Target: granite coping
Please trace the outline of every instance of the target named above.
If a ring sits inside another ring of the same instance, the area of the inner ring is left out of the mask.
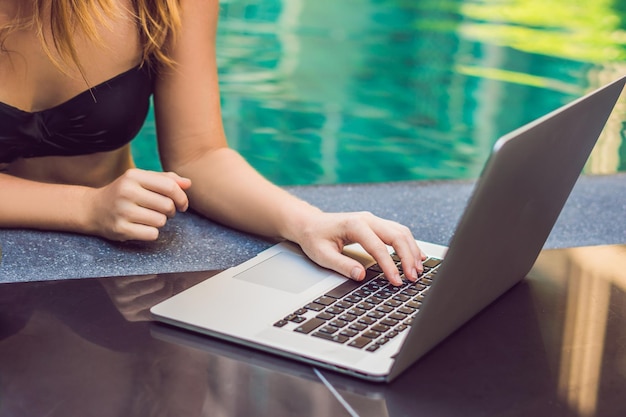
[[[193,213],[181,213],[168,222],[156,242],[111,242],[99,238],[74,234],[31,230],[0,229],[0,245],[2,252],[0,263],[0,282],[13,282],[145,274],[224,269],[245,261],[271,245],[271,241],[229,229]],[[474,186],[474,181],[413,181],[389,183],[327,185],[293,187],[285,187],[292,193],[327,211],[349,211],[368,210],[378,215],[407,225],[418,239],[446,245],[452,236],[455,227]],[[544,248],[558,248],[626,243],[626,173],[602,176],[581,176],[546,243]]]

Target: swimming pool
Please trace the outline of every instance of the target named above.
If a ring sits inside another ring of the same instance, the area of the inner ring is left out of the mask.
[[[573,2],[566,0],[435,1],[422,0],[222,0],[218,33],[218,56],[224,125],[230,142],[264,175],[282,185],[476,178],[496,138],[613,79],[626,72],[626,5],[619,0],[597,0],[593,2]],[[626,170],[626,102],[621,99],[586,168],[587,173],[609,173]],[[160,169],[156,155],[154,119],[151,114],[132,147],[138,166],[149,169]]]

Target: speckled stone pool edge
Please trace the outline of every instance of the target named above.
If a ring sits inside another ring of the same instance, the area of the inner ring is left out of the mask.
[[[115,276],[223,269],[233,266],[250,258],[271,245],[271,241],[229,229],[192,213],[181,213],[167,223],[157,242],[136,242],[116,243],[93,237],[72,234],[30,230],[0,229],[0,243],[3,255],[0,261],[0,282],[13,282]],[[447,245],[475,183],[471,181],[418,181],[407,182],[302,186],[285,188],[299,197],[328,211],[351,211],[366,210],[407,225],[418,239]],[[551,248],[626,243],[626,173],[606,176],[581,176],[544,247]]]

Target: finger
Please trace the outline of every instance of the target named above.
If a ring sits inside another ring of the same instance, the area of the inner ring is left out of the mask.
[[[406,278],[410,281],[415,282],[423,271],[423,266],[421,262],[422,255],[414,239],[405,245],[395,245],[394,248],[396,254],[400,259],[403,271]]]
[[[177,207],[172,199],[163,195],[143,188],[141,191],[136,193],[135,202],[138,206],[163,214],[170,218],[174,217],[177,211]]]
[[[365,269],[361,263],[354,259],[344,255],[341,253],[341,249],[333,245],[328,245],[328,246],[320,248],[316,253],[312,254],[307,253],[307,256],[323,267],[333,270],[343,275],[356,281],[362,281],[365,277]]]
[[[390,240],[389,244],[393,247],[396,254],[400,259],[403,271],[404,271],[405,277],[411,281],[416,281],[423,272],[423,267],[422,262],[424,255],[411,234],[401,228],[398,232],[398,236]]]
[[[105,236],[113,240],[122,241],[132,240],[149,241],[153,241],[157,239],[159,235],[159,228],[138,223],[134,223],[127,221],[119,221],[114,226],[110,236]]]
[[[375,218],[372,227],[374,231],[382,240],[386,244],[392,246],[397,256],[399,257],[405,277],[411,281],[416,281],[423,270],[422,260],[426,258],[418,246],[412,234],[408,228],[395,222]]]
[[[132,202],[126,202],[126,204],[118,211],[120,219],[118,221],[122,223],[125,222],[159,228],[163,227],[166,223],[168,218],[166,214],[159,211],[144,207]]]
[[[136,177],[137,182],[144,188],[167,197],[173,201],[177,210],[182,211],[186,211],[188,207],[188,199],[186,194],[174,178],[169,173],[160,173],[148,171],[141,171]]]
[[[166,172],[165,174],[169,176],[176,181],[176,183],[182,188],[180,189],[186,190],[191,187],[191,180],[185,177],[182,177],[177,174],[173,172]]]
[[[401,285],[402,283],[399,271],[389,253],[387,246],[375,232],[369,227],[357,227],[349,234],[350,240],[357,242],[374,258],[382,270],[386,278],[394,285]]]

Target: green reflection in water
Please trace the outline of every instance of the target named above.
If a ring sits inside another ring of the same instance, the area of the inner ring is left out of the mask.
[[[592,3],[563,0],[438,1],[388,0],[222,0],[218,40],[218,59],[224,124],[229,140],[260,172],[279,184],[371,182],[404,180],[476,178],[496,138],[625,73],[626,8],[616,0],[600,0]],[[621,102],[590,163],[587,172],[613,172],[626,169],[622,119],[626,121],[626,105]],[[154,121],[151,115],[133,147],[139,167],[160,169],[156,155]]]
[[[551,0],[509,0],[493,2],[467,2],[462,6],[463,13],[474,21],[461,30],[464,36],[496,44],[508,46],[524,51],[558,57],[602,64],[613,61],[624,60],[626,56],[626,34],[622,25],[625,10],[615,7],[619,2],[615,0],[575,1]]]

